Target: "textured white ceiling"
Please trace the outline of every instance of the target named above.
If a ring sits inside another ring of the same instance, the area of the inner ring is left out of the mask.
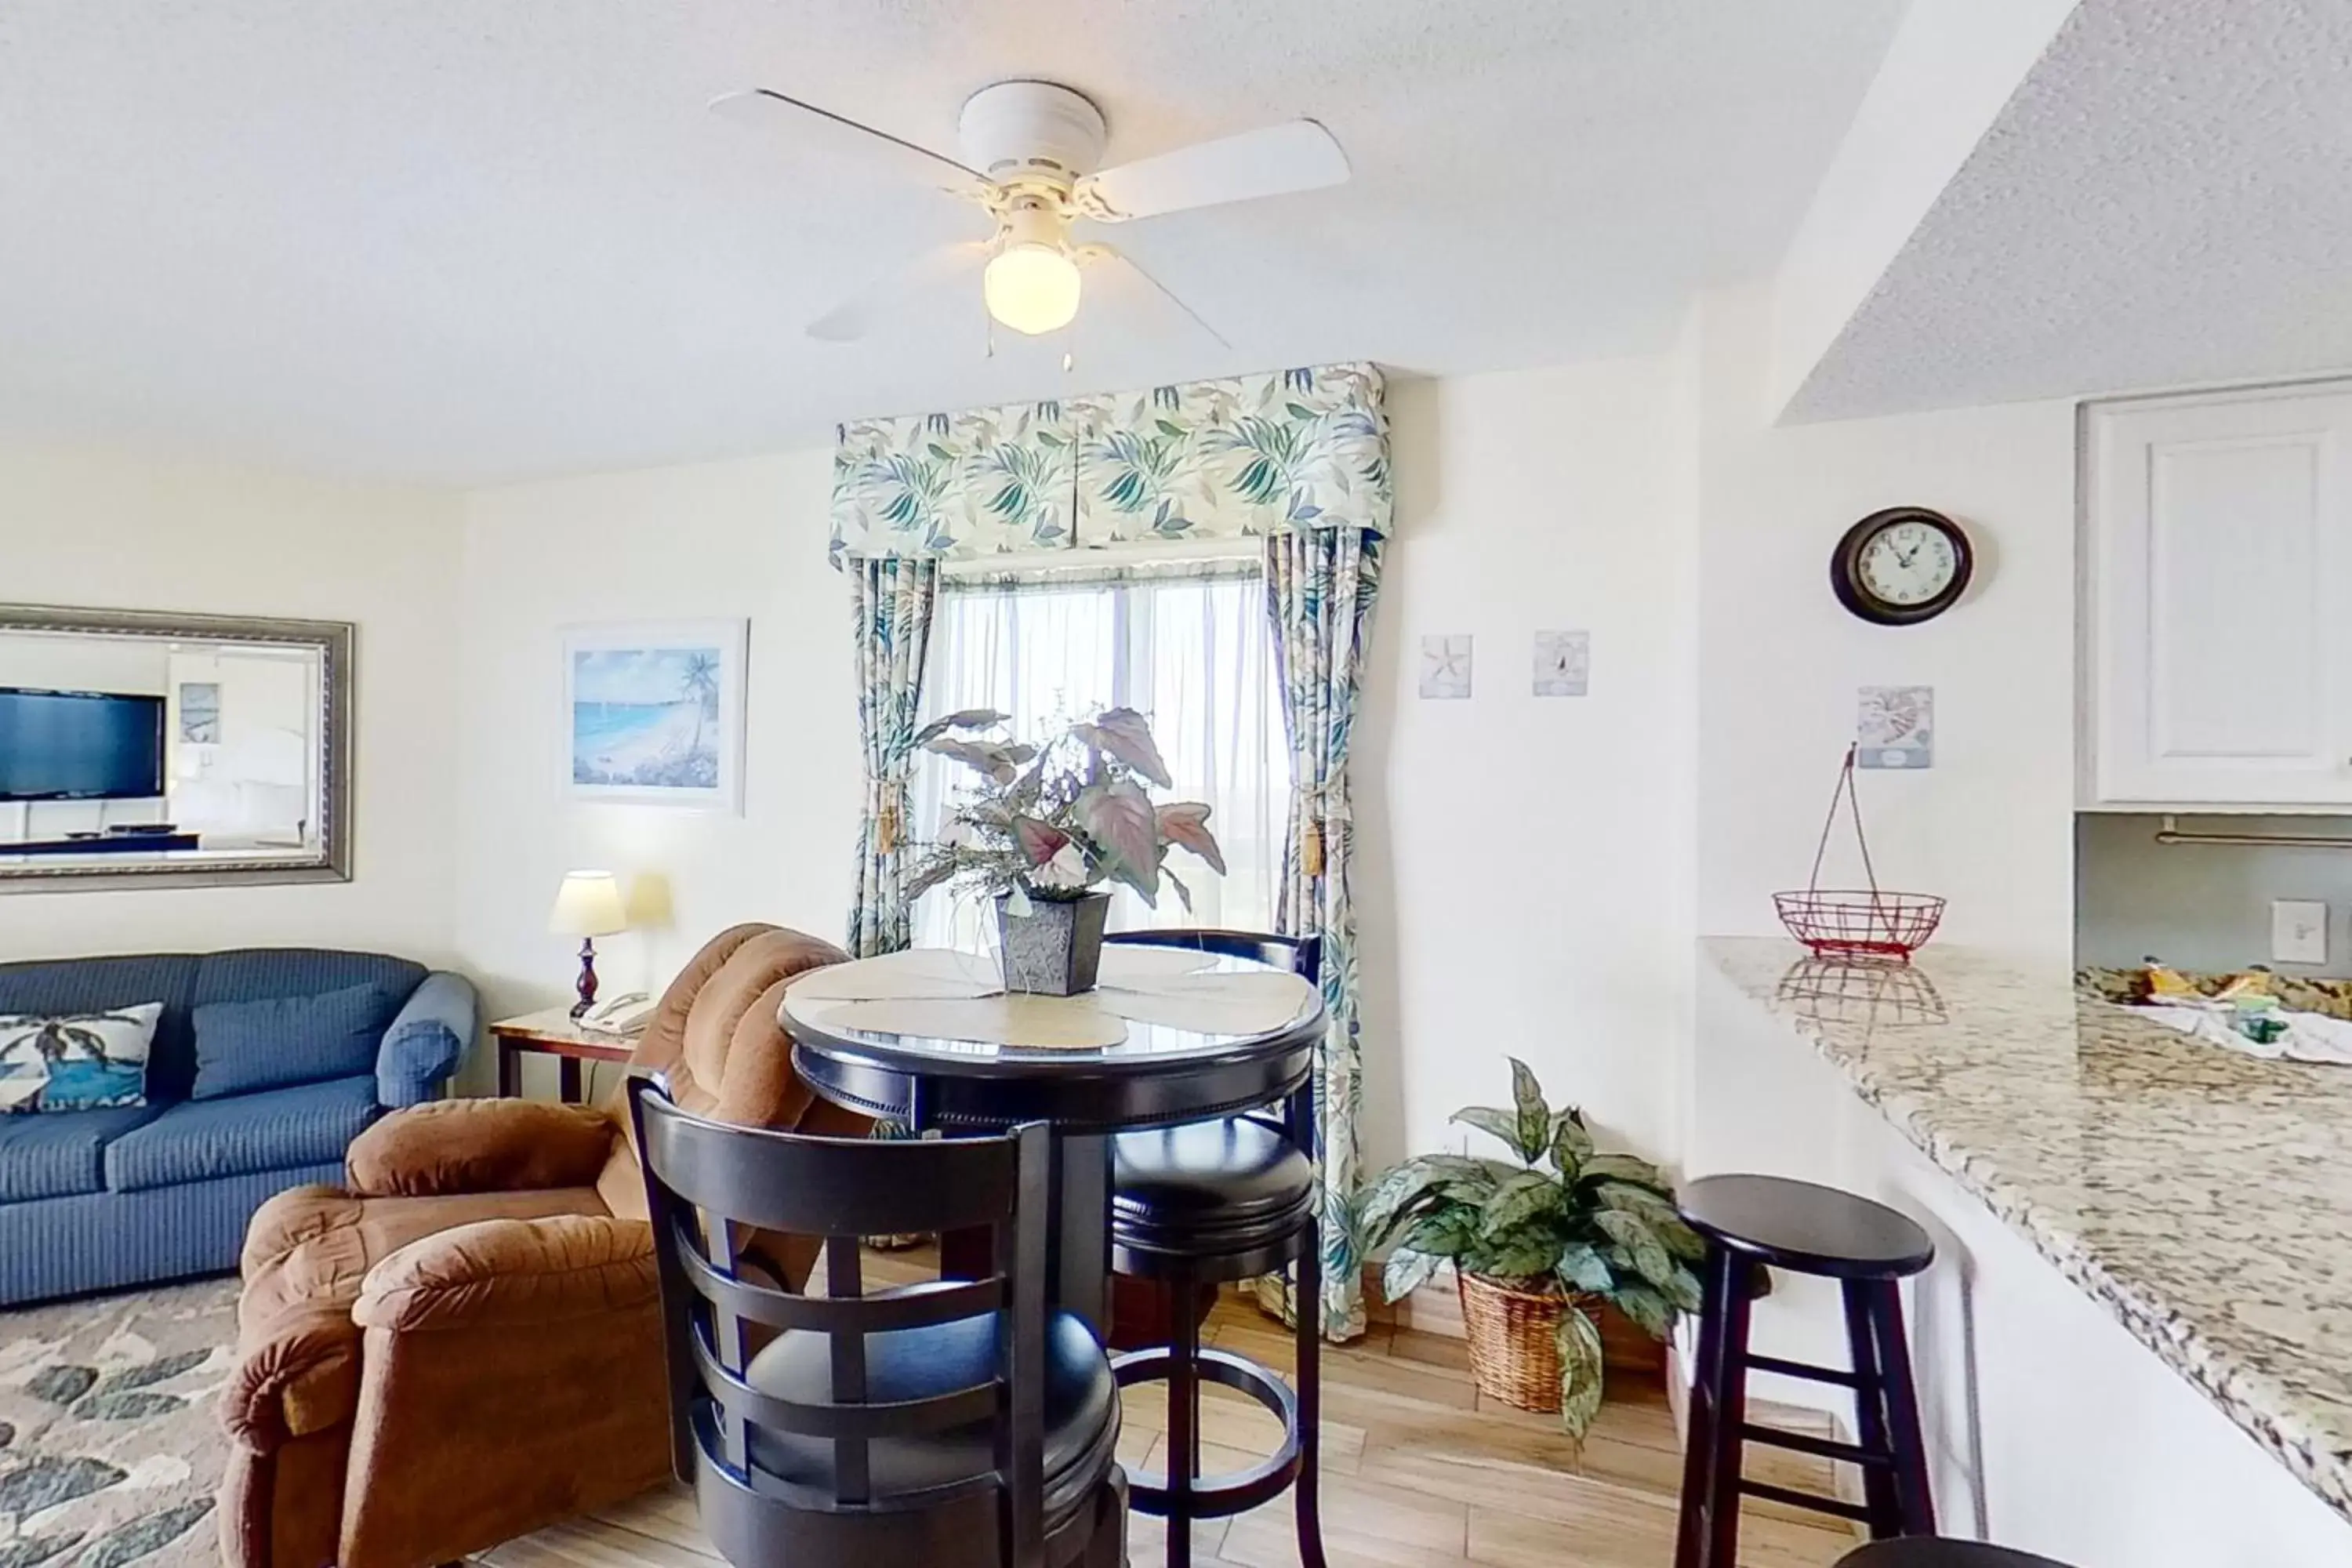
[[[351,475],[463,483],[735,454],[821,437],[836,419],[1346,356],[1437,373],[1554,362],[1662,346],[1694,287],[1764,272],[1776,258],[1885,46],[1900,0],[5,0],[0,16],[0,437],[126,439]],[[972,230],[969,209],[714,119],[702,107],[716,92],[763,83],[946,149],[968,92],[1015,74],[1064,79],[1102,104],[1116,161],[1304,113],[1326,121],[1350,152],[1358,178],[1335,191],[1126,226],[1118,240],[1223,327],[1235,346],[1118,332],[1109,311],[1082,315],[1075,378],[1034,344],[984,362],[976,300],[953,298],[854,348],[807,342],[801,324],[903,255]]]
[[[1793,418],[1828,418],[2025,398],[2282,376],[2352,366],[2352,5],[2344,0],[2084,0],[1789,406]]]

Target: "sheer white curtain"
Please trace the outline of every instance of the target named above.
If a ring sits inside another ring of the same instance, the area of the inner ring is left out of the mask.
[[[1262,575],[1249,574],[1124,580],[1080,584],[942,585],[933,627],[923,718],[965,709],[992,708],[1013,715],[1013,734],[1031,741],[1060,724],[1115,705],[1145,713],[1175,783],[1154,798],[1205,801],[1229,869],[1222,878],[1181,848],[1168,861],[1192,893],[1191,913],[1164,884],[1156,910],[1130,889],[1116,885],[1109,929],[1197,925],[1273,930],[1290,772]],[[985,947],[993,915],[974,900],[940,888],[917,900],[914,938],[919,946]],[[919,838],[935,838],[951,795],[971,776],[962,765],[926,752],[916,760],[913,825]]]

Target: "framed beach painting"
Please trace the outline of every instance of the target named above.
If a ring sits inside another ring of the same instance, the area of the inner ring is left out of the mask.
[[[688,623],[633,624],[569,628],[564,635],[565,788],[572,800],[734,812],[740,807],[748,623],[742,619]]]

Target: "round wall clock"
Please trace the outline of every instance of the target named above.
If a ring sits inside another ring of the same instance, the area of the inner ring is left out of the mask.
[[[1841,539],[1831,559],[1831,584],[1840,603],[1854,616],[1877,625],[1902,626],[1927,621],[1950,608],[1965,593],[1972,570],[1972,550],[1964,531],[1949,518],[1924,508],[1902,507],[1879,510],[1857,521]]]

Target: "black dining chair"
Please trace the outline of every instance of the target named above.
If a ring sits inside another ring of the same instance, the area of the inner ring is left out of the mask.
[[[1083,1321],[1045,1307],[1048,1144],[1043,1123],[985,1138],[892,1142],[813,1137],[713,1122],[677,1108],[658,1077],[634,1079],[629,1092],[656,1242],[671,1394],[674,1469],[693,1488],[703,1524],[721,1555],[740,1568],[814,1562],[887,1568],[1118,1568],[1124,1557],[1125,1479],[1113,1456],[1119,1426],[1117,1387],[1105,1352]],[[968,1228],[988,1232],[992,1262],[986,1277],[865,1291],[858,1239],[862,1235]],[[823,1239],[825,1296],[789,1294],[761,1273],[746,1245],[757,1232]]]
[[[1323,1568],[1318,1502],[1321,1295],[1316,1077],[1312,1069],[1281,1106],[1204,1122],[1121,1133],[1113,1139],[1112,1266],[1116,1273],[1152,1280],[1167,1292],[1170,1343],[1114,1358],[1120,1385],[1165,1380],[1169,1399],[1168,1468],[1164,1477],[1137,1476],[1131,1483],[1135,1509],[1168,1520],[1166,1560],[1171,1568],[1187,1568],[1192,1521],[1244,1512],[1292,1488],[1302,1568]],[[1296,1392],[1267,1368],[1232,1352],[1200,1346],[1198,1301],[1203,1289],[1285,1269],[1291,1269],[1297,1350]],[[1206,1479],[1199,1475],[1200,1384],[1206,1380],[1248,1395],[1281,1420],[1285,1433],[1274,1454],[1240,1474]],[[1319,983],[1321,941],[1207,928],[1113,933],[1107,943],[1170,948],[1254,960]]]

